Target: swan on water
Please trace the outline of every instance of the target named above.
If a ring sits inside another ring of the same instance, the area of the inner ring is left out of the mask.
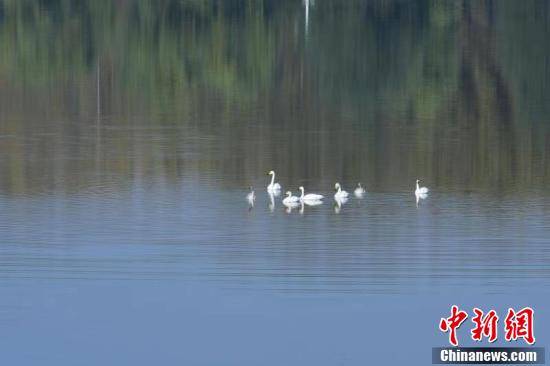
[[[336,183],[335,184],[335,188],[337,191],[334,196],[334,197],[337,201],[338,198],[347,198],[349,194],[346,191],[342,190],[341,186],[338,182]]]
[[[291,190],[286,192],[287,197],[284,198],[282,202],[286,205],[286,204],[297,203],[300,201],[300,198],[296,196],[292,196]]]
[[[319,201],[323,199],[324,197],[323,195],[315,194],[311,193],[306,195],[304,195],[304,188],[305,187],[301,186],[299,188],[301,192],[300,200],[303,201]]]
[[[358,185],[356,189],[354,190],[354,194],[357,198],[361,198],[365,195],[366,191],[361,185],[361,183],[358,183]]]
[[[254,205],[255,197],[255,193],[252,187],[249,187],[250,191],[247,195],[246,198],[249,204],[253,206]]]
[[[279,183],[274,182],[275,180],[275,173],[272,169],[268,174],[269,175],[271,175],[271,181],[269,185],[267,187],[267,191],[270,192],[274,193],[276,195],[280,194],[281,186]]]
[[[420,180],[418,178],[416,181],[416,186],[415,195],[427,195],[429,191],[430,190],[426,187],[420,187],[419,184]]]

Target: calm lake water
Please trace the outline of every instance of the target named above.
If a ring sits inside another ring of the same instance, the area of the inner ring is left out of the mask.
[[[546,2],[375,2],[315,0],[306,9],[303,1],[139,1],[131,2],[0,1],[0,356],[9,365],[139,365],[162,364],[203,365],[430,365],[432,347],[448,345],[447,336],[436,329],[440,318],[448,316],[453,303],[470,312],[473,307],[497,310],[503,319],[508,308],[534,307],[537,346],[548,346],[550,323],[550,67],[550,7]],[[287,211],[277,196],[272,203],[266,189],[271,168],[284,188],[298,195],[298,186],[326,195],[323,205]],[[338,207],[332,197],[336,180],[351,192],[359,181],[367,188],[367,195]],[[415,203],[414,186],[417,177],[432,190],[428,198]],[[253,208],[246,203],[247,186],[255,187],[257,198]],[[460,345],[469,345],[469,323],[459,330]],[[502,332],[496,345],[505,345]]]

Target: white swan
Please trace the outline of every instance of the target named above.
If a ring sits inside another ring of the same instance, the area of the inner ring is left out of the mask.
[[[354,194],[357,198],[361,198],[365,195],[366,191],[361,185],[361,183],[358,183],[358,185],[356,189],[354,190]]]
[[[430,190],[426,187],[420,187],[419,184],[420,180],[418,178],[416,181],[416,186],[415,195],[427,195],[429,191]]]
[[[255,193],[252,187],[250,187],[248,188],[252,191],[247,194],[246,198],[249,204],[253,206],[254,205],[255,197]]]
[[[300,198],[296,196],[292,196],[292,193],[289,191],[286,192],[287,197],[284,198],[282,202],[286,205],[289,204],[294,203],[298,203],[300,200]]]
[[[301,186],[299,188],[301,192],[300,200],[303,201],[319,201],[323,199],[324,197],[323,195],[315,194],[310,194],[304,195],[304,188],[305,187]]]
[[[274,193],[276,195],[280,194],[281,186],[279,183],[275,183],[274,181],[275,179],[275,173],[272,169],[268,174],[269,175],[271,175],[271,181],[269,185],[267,187],[267,191],[270,192]]]
[[[345,191],[341,189],[341,185],[338,182],[335,184],[335,188],[337,191],[334,196],[335,199],[337,200],[343,198],[347,198],[349,194]]]

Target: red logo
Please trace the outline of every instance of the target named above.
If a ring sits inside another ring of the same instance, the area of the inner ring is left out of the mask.
[[[447,318],[442,318],[439,325],[439,329],[444,332],[449,332],[449,341],[453,346],[458,346],[458,342],[456,334],[456,331],[464,321],[468,318],[468,314],[463,311],[459,311],[457,306],[453,304],[451,312],[451,316]]]
[[[471,336],[473,340],[477,341],[481,341],[484,336],[487,337],[489,342],[493,342],[497,339],[498,333],[497,325],[499,318],[494,310],[489,311],[484,317],[483,315],[483,311],[477,308],[474,308],[475,317],[471,320],[475,323],[475,328],[471,330]]]
[[[509,342],[522,338],[530,345],[535,343],[534,328],[534,311],[529,307],[525,307],[517,312],[510,308],[505,319],[505,340]],[[472,319],[474,326],[470,331],[471,339],[475,341],[482,341],[484,337],[491,343],[497,340],[498,336],[498,325],[499,317],[495,310],[491,310],[485,314],[480,308],[473,308],[474,315]],[[446,318],[441,318],[439,328],[442,332],[449,333],[449,343],[454,346],[458,346],[457,330],[465,321],[469,317],[465,311],[459,310],[458,306],[454,305],[451,308],[451,315]]]
[[[533,329],[534,317],[534,311],[530,307],[526,307],[517,312],[510,308],[505,320],[505,337],[506,341],[518,340],[518,338],[522,338],[529,344],[533,344],[535,340]]]

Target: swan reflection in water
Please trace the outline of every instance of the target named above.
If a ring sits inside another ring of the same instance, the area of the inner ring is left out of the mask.
[[[289,214],[293,211],[292,210],[299,207],[300,208],[299,213],[303,214],[305,210],[305,206],[315,206],[322,205],[323,201],[300,201],[298,202],[283,202],[283,204],[286,208],[285,211],[288,215]]]
[[[336,214],[339,214],[341,212],[342,206],[348,202],[348,198],[346,197],[336,197],[335,195],[335,201],[334,210]]]
[[[283,200],[283,205],[286,207],[285,212],[288,214],[290,214],[294,208],[296,208],[301,207],[300,213],[303,209],[303,202],[302,204],[299,202],[294,201],[290,202],[284,202]]]
[[[305,207],[306,206],[318,206],[323,204],[324,203],[320,200],[307,200],[303,201],[301,200],[300,202],[296,202],[285,204],[287,208],[287,212],[290,213],[292,208],[300,207],[299,213],[304,215]]]
[[[305,213],[304,212],[304,205],[311,206],[318,206],[323,204],[324,203],[320,200],[304,200],[303,202],[302,200],[302,205],[300,211],[301,214]]]
[[[270,200],[270,202],[268,206],[270,211],[270,212],[274,212],[275,208],[275,201],[274,199],[275,195],[272,191],[268,192]]]
[[[247,194],[246,199],[251,209],[254,205],[254,202],[256,197],[255,194],[255,193],[252,187],[249,187],[250,192]]]

